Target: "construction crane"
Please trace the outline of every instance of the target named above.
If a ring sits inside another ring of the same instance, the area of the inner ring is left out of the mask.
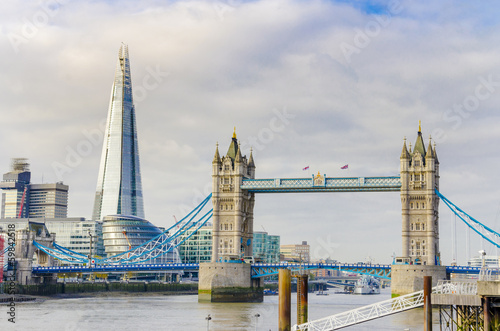
[[[124,235],[129,247],[127,248],[129,248],[129,252],[127,256],[128,257],[130,257],[130,251],[132,247],[130,242],[127,236],[127,233],[125,229],[122,232]]]

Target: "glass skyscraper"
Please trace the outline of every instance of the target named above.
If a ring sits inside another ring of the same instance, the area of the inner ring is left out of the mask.
[[[144,219],[144,211],[140,170],[135,110],[133,102],[131,77],[128,50],[128,46],[122,45],[120,49],[111,96],[104,139],[92,220],[102,220],[104,216],[119,214],[136,216]]]

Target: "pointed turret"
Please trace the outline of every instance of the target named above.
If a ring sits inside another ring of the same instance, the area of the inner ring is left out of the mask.
[[[235,128],[234,130],[231,143],[229,147],[228,151],[226,155],[230,157],[233,162],[234,162],[238,152],[238,143],[236,135]]]
[[[401,159],[409,159],[410,157],[410,155],[407,148],[406,143],[406,139],[405,137],[402,151],[400,158]]]
[[[426,159],[434,158],[434,152],[431,144],[431,140],[429,137],[429,143],[427,149],[427,154],[425,155]]]
[[[237,163],[241,163],[243,159],[242,155],[241,154],[241,149],[239,145],[238,146],[236,154],[235,162]]]
[[[217,163],[217,164],[221,163],[220,155],[219,153],[218,146],[218,142],[216,145],[216,149],[213,161],[213,163]]]
[[[435,163],[438,164],[439,164],[438,158],[437,156],[436,145],[434,142],[433,152],[433,156],[435,160]]]
[[[248,164],[248,167],[251,168],[255,168],[255,165],[253,155],[253,151],[251,148],[250,153]]]

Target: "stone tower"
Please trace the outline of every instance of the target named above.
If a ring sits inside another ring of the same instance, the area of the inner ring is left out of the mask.
[[[212,181],[213,225],[212,262],[240,259],[244,256],[252,256],[253,232],[253,211],[255,198],[253,194],[240,189],[244,178],[255,178],[255,165],[251,151],[248,159],[241,154],[241,150],[234,132],[227,154],[221,158],[217,145],[212,165]]]
[[[420,125],[414,148],[407,148],[405,139],[400,159],[401,165],[400,173],[401,181],[402,223],[402,257],[411,264],[418,265],[441,265],[439,247],[439,222],[438,211],[439,199],[435,193],[435,189],[439,189],[439,165],[435,145],[433,147],[430,140],[426,151],[422,135]]]

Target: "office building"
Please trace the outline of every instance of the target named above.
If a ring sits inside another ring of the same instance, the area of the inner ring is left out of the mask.
[[[122,45],[120,49],[110,101],[104,138],[92,219],[100,220],[107,215],[128,215],[144,218],[144,211],[138,147],[137,128],[133,101],[128,46]]]
[[[299,262],[308,263],[310,260],[310,247],[307,243],[307,241],[303,241],[301,245],[281,245],[280,249],[280,253],[282,256],[282,261],[293,262]]]
[[[194,229],[189,229],[180,237],[180,241],[186,240],[179,246],[179,252],[182,263],[192,263],[209,262],[211,261],[212,247],[212,224],[208,224],[200,228],[197,232],[193,234]]]
[[[31,184],[31,174],[27,160],[23,158],[16,158],[12,160],[11,171],[3,175],[3,180],[0,184],[1,194],[1,211],[0,218],[66,218],[68,206],[68,193],[69,187],[61,182],[45,184]]]
[[[148,221],[139,217],[123,215],[108,215],[103,218],[102,235],[105,252],[108,257],[120,254],[136,248],[161,235],[163,230],[157,227]],[[161,248],[167,253],[160,255],[157,259],[147,260],[151,263],[180,262],[178,248],[172,247],[174,243],[167,243]],[[129,256],[122,255],[122,258],[128,258]]]
[[[280,236],[270,235],[266,232],[257,231],[253,233],[253,255],[255,262],[270,263],[280,263]]]
[[[83,219],[85,218],[72,217],[74,218],[45,218],[36,221],[45,225],[50,234],[55,234],[56,243],[77,253],[87,256],[90,254],[90,244],[92,235],[92,256],[104,257],[104,249],[102,237],[102,223]],[[32,219],[24,218],[17,218],[15,219],[0,219],[0,229],[7,231],[9,225],[14,225],[16,231],[28,228],[29,224]],[[59,260],[59,264],[65,264],[66,262]]]

